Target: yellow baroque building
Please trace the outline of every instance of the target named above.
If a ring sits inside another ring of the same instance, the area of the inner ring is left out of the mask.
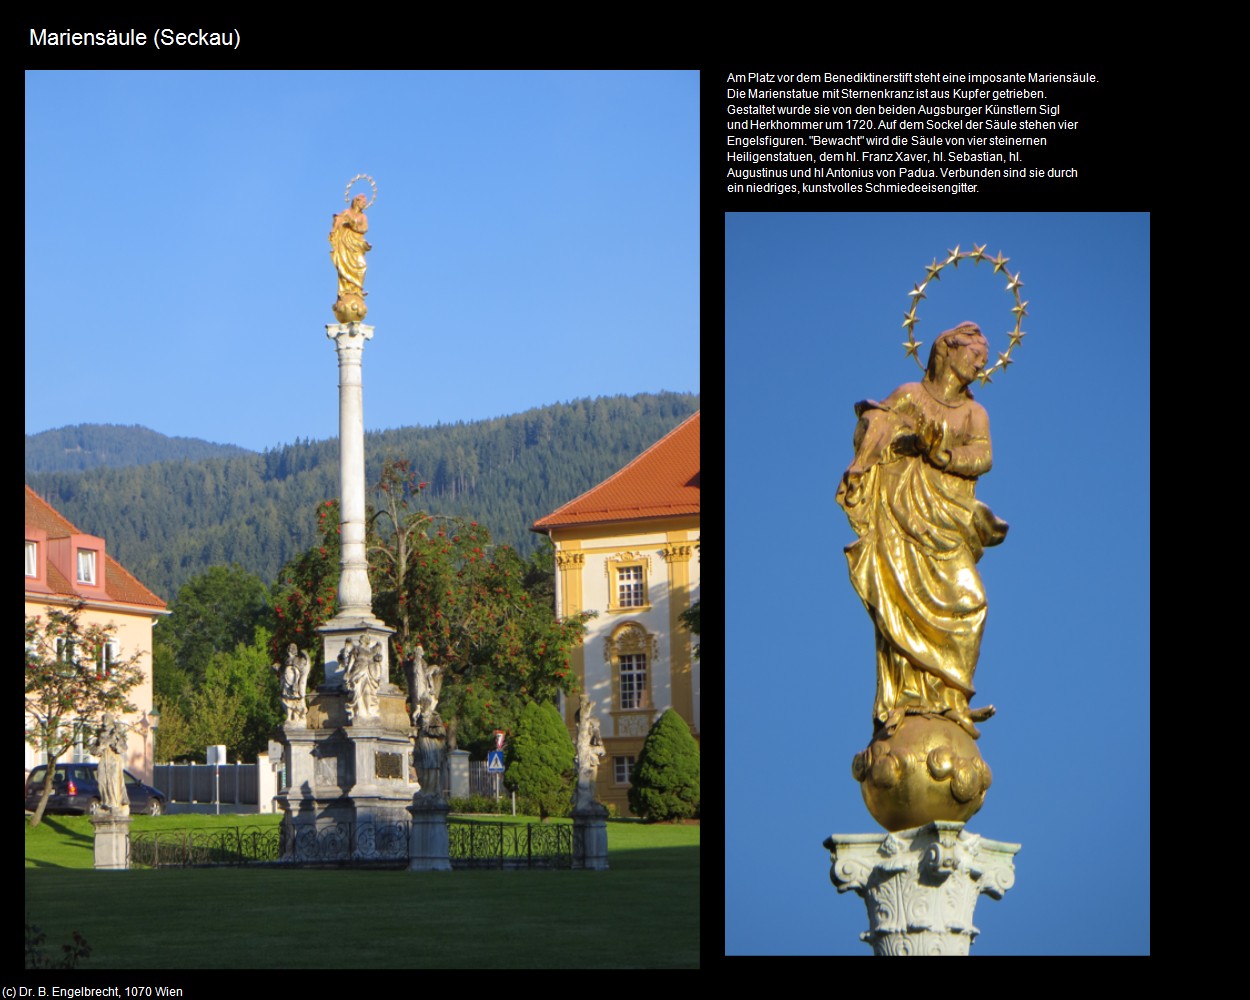
[[[699,661],[693,656],[694,638],[681,624],[680,615],[699,599],[700,416],[697,412],[615,474],[537,522],[531,529],[549,535],[556,551],[556,615],[563,617],[588,609],[599,612],[588,624],[585,642],[570,659],[581,685],[595,702],[606,751],[596,784],[599,800],[631,816],[627,798],[630,772],[652,723],[669,707],[676,709],[699,739]],[[573,732],[575,703],[566,699],[564,718]]]
[[[153,758],[152,693],[152,628],[158,617],[168,614],[165,603],[107,553],[104,538],[83,533],[28,486],[25,490],[25,617],[46,616],[48,608],[64,609],[81,600],[85,606],[80,620],[85,624],[116,625],[116,631],[108,649],[100,651],[101,669],[107,669],[107,662],[126,659],[138,652],[143,681],[127,695],[138,711],[120,718],[130,726],[126,768],[144,782],[151,783]],[[44,756],[25,743],[25,771],[44,761]],[[95,760],[80,748],[61,760]]]

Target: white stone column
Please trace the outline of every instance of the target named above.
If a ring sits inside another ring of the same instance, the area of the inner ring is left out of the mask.
[[[891,833],[833,835],[824,842],[832,861],[830,877],[839,892],[854,891],[866,901],[870,929],[859,936],[878,955],[966,955],[979,931],[971,921],[980,893],[999,900],[1014,883],[1014,857],[1022,845],[990,840],[965,831],[963,823],[938,821],[923,826]]]
[[[365,551],[365,477],[362,384],[362,355],[365,341],[372,339],[375,327],[359,323],[326,325],[327,337],[335,342],[339,364],[341,542],[341,573],[338,591],[338,617],[372,617],[371,596]]]

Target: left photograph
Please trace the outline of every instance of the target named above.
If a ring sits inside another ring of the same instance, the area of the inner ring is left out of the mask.
[[[153,968],[698,967],[699,956],[700,750],[700,488],[698,72],[135,73],[47,71],[26,74],[26,174],[47,184],[28,186],[26,209],[26,967]],[[647,898],[646,928],[608,945],[602,914],[627,914]],[[210,926],[170,904],[190,890]],[[123,871],[107,888],[82,879],[91,868]],[[480,931],[513,913],[507,929],[483,949]],[[125,896],[128,920],[109,918]],[[171,897],[168,879],[192,879]]]

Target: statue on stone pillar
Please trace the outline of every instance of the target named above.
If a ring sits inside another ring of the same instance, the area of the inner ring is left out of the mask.
[[[574,812],[590,809],[596,804],[595,788],[600,760],[606,752],[602,740],[599,722],[591,715],[595,705],[584,690],[580,694],[580,704],[576,714],[577,727],[576,762],[577,776],[572,805]]]
[[[417,645],[413,656],[404,661],[405,678],[409,687],[410,719],[416,734],[416,757],[420,785],[430,791],[440,791],[442,768],[449,733],[437,710],[443,676],[442,667],[427,663],[422,645]]]
[[[129,813],[129,800],[124,778],[124,762],[128,749],[127,727],[115,719],[112,713],[103,714],[102,724],[89,745],[90,751],[99,758],[97,773],[98,787],[102,811],[117,814]]]
[[[964,822],[979,810],[992,777],[974,742],[982,735],[977,725],[995,714],[993,706],[971,707],[987,604],[977,565],[985,548],[1003,543],[1009,527],[976,497],[976,481],[992,467],[989,415],[968,389],[975,379],[986,385],[992,373],[1005,369],[1022,337],[1019,320],[1027,313],[1019,297],[1020,278],[1009,274],[1008,292],[1014,292],[1016,325],[1007,351],[988,369],[989,344],[976,323],[963,322],[934,339],[922,380],[901,385],[882,401],[864,400],[855,405],[854,458],[843,474],[836,498],[859,539],[845,547],[851,580],[874,624],[877,680],[871,743],[851,763],[871,815],[891,831],[939,820]],[[942,269],[968,259],[993,263],[998,274],[1008,259],[986,259],[983,246],[960,254],[958,246],[941,265],[935,259],[925,283],[914,288],[912,307],[903,325],[908,331],[907,353],[919,363],[912,331],[925,287]]]
[[[345,202],[349,197],[352,184],[363,178],[373,185],[374,199],[367,199],[363,193],[349,199],[349,208],[333,216],[332,227],[328,238],[332,248],[331,255],[338,277],[338,297],[333,307],[333,312],[340,323],[362,322],[367,312],[363,283],[367,266],[365,255],[372,248],[365,238],[368,228],[368,221],[365,212],[376,198],[376,187],[368,176],[361,174],[351,180],[345,193]]]
[[[286,714],[286,724],[291,725],[301,725],[305,723],[307,714],[306,697],[307,682],[311,669],[311,662],[309,656],[299,650],[295,643],[288,645],[288,650],[284,666],[280,669],[278,664],[273,664],[273,669],[280,672],[282,686],[281,697]]]

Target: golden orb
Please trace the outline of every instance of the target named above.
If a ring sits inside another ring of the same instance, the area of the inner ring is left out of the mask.
[[[340,323],[362,322],[367,312],[367,306],[362,296],[353,292],[339,297],[333,307],[334,314]]]
[[[875,739],[869,747],[855,756],[851,766],[869,812],[886,830],[895,831],[920,826],[936,820],[965,822],[980,810],[992,779],[990,769],[980,754],[975,740],[959,725],[943,717],[911,715],[907,716],[891,736]]]

